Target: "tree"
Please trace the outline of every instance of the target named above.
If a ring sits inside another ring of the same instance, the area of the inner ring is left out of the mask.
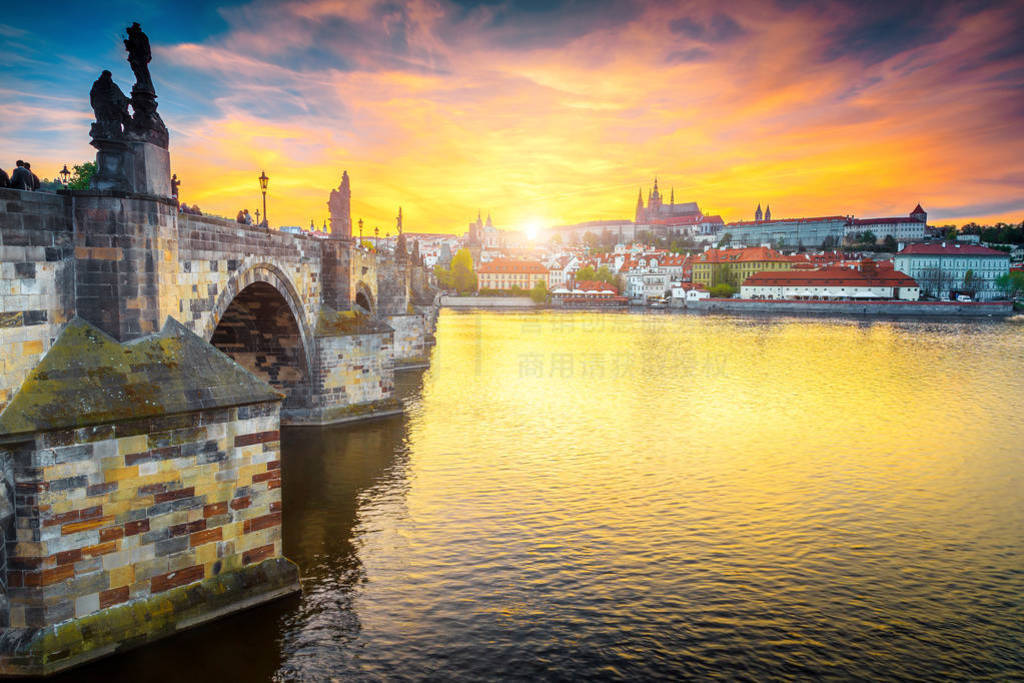
[[[607,265],[601,265],[596,272],[593,279],[610,284],[614,282],[614,275],[608,267]]]
[[[885,236],[883,241],[885,248],[889,251],[895,252],[898,248],[898,244],[895,238],[890,234]]]
[[[950,227],[946,232],[945,236],[948,241],[955,241],[957,236],[957,232],[954,227]]]
[[[1010,299],[1017,299],[1024,295],[1024,272],[1018,271],[1011,271],[997,277],[995,281],[996,286]]]
[[[583,236],[582,240],[584,245],[590,249],[596,249],[599,242],[599,238],[591,232],[587,231]]]
[[[95,162],[86,162],[82,164],[73,165],[73,173],[67,187],[70,189],[81,190],[89,189],[92,179],[96,172],[97,168]]]
[[[467,293],[477,290],[477,277],[473,268],[473,262],[471,252],[466,248],[461,248],[452,259],[451,270],[454,288],[461,293]]]
[[[547,300],[548,292],[546,284],[543,279],[538,279],[530,292],[531,299],[536,303],[543,303]]]
[[[972,269],[968,269],[965,274],[964,279],[964,290],[972,294],[973,295],[982,284],[981,279],[977,277]]]
[[[721,248],[731,244],[732,237],[731,233],[727,232],[719,239],[718,247]]]
[[[822,250],[826,251],[834,248],[836,244],[834,237],[829,234],[823,241],[821,245]]]
[[[725,283],[722,283],[711,287],[710,292],[711,297],[718,298],[731,298],[736,292],[735,288],[730,285]]]
[[[865,245],[874,245],[877,241],[876,235],[871,231],[865,231],[858,234],[857,239],[857,243]]]
[[[576,271],[574,278],[577,282],[584,281],[589,281],[596,280],[596,274],[593,268],[589,265],[581,268]]]
[[[446,290],[454,289],[454,282],[451,271],[439,265],[435,265],[434,269],[434,273],[440,288]]]

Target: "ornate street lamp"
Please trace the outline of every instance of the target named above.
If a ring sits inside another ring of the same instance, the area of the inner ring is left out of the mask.
[[[266,201],[266,196],[269,179],[266,175],[264,171],[261,171],[261,175],[258,179],[260,184],[261,189],[263,198],[263,221],[266,222],[267,220]]]
[[[359,245],[361,248],[363,241],[363,219],[360,218],[358,221],[359,237]]]
[[[379,227],[375,227],[374,230],[375,240],[374,245],[375,251],[379,251]]]
[[[71,174],[66,164],[65,164],[63,168],[59,173],[60,178],[60,182],[66,187],[68,185]]]

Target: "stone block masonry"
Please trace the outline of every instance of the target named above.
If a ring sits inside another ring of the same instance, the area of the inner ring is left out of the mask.
[[[144,600],[168,590],[239,569],[272,557],[281,557],[281,483],[278,403],[274,402],[37,434],[33,441],[3,453],[13,461],[15,508],[14,546],[9,552],[7,577],[9,608],[7,627],[39,628],[134,600]]]
[[[65,196],[0,188],[0,350],[0,412],[4,409],[29,372],[48,349],[65,323],[73,317],[75,308],[74,291],[73,234],[70,228],[70,200]]]
[[[96,327],[76,318],[64,329],[49,352],[29,374],[21,390],[0,417],[0,470],[7,484],[0,488],[0,509],[14,512],[0,520],[6,527],[4,588],[0,609],[0,673],[44,673],[101,655],[127,637],[139,644],[243,606],[298,590],[297,570],[282,557],[280,419],[282,395],[179,324],[169,319],[160,333],[122,345]],[[66,624],[92,623],[89,637]],[[187,601],[174,591],[196,585]],[[110,612],[128,604],[129,612]]]

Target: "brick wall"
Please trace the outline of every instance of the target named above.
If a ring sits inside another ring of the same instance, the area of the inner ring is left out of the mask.
[[[49,349],[63,324],[74,315],[74,270],[71,261],[73,251],[69,201],[67,197],[47,193],[0,189],[0,349],[0,412],[4,409],[38,359]]]
[[[32,442],[0,449],[0,458],[12,463],[16,512],[13,539],[8,542],[8,571],[9,627],[37,627],[83,616],[135,599],[142,598],[281,555],[281,525],[279,403],[273,402],[36,434]]]

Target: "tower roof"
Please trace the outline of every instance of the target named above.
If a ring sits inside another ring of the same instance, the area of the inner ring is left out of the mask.
[[[920,204],[919,202],[911,213],[911,215],[918,213],[925,213]]]

